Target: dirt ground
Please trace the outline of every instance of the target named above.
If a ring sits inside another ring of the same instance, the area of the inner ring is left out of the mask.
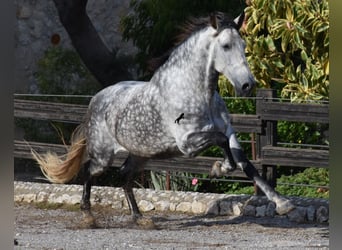
[[[96,208],[92,211],[96,219],[96,228],[84,227],[82,212],[68,209],[43,209],[30,205],[16,204],[14,208],[15,216],[14,249],[93,249],[218,249],[329,249],[329,225],[307,224],[300,224],[288,222],[284,217],[267,218],[218,216],[214,217],[202,216],[174,213],[148,213],[143,216],[153,221],[154,228],[135,225],[127,213],[101,207]]]

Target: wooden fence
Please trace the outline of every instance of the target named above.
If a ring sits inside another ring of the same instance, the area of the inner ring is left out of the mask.
[[[296,148],[282,147],[278,145],[277,136],[277,121],[293,121],[300,122],[329,123],[329,104],[295,104],[276,101],[275,95],[275,91],[267,89],[261,89],[257,91],[256,106],[256,115],[231,114],[232,122],[233,126],[237,132],[241,132],[255,134],[255,147],[252,147],[255,153],[255,159],[251,161],[262,175],[274,188],[276,185],[276,166],[308,167],[329,168],[329,150],[321,149]],[[82,105],[14,99],[14,116],[17,118],[30,118],[40,120],[47,120],[71,123],[81,123],[87,109],[87,105]],[[160,160],[155,159],[148,162],[146,168],[148,170],[160,170],[195,173],[200,174],[209,172],[213,162],[219,158],[201,156],[194,158],[178,157]],[[29,142],[14,140],[14,157],[19,158],[32,158],[29,145],[40,154],[50,150],[62,155],[66,152],[66,147],[63,145],[35,142],[29,141]],[[125,153],[119,153],[115,160],[114,165],[118,167],[123,163],[127,154]],[[247,177],[241,170],[237,169],[226,176],[243,177]]]

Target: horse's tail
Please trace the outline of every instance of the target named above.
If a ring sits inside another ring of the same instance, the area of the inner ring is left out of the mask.
[[[68,149],[68,151],[65,155],[59,156],[55,153],[49,152],[43,155],[38,154],[35,150],[31,150],[32,155],[39,165],[43,174],[53,183],[64,183],[68,182],[75,177],[78,173],[80,169],[83,162],[86,150],[86,138],[84,132],[83,126],[81,123],[72,134],[71,145]]]

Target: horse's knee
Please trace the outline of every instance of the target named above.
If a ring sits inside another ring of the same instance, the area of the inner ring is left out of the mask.
[[[98,176],[102,174],[110,165],[111,161],[112,158],[107,156],[107,157],[96,158],[92,158],[89,165],[88,170],[90,176]]]
[[[106,167],[98,165],[93,165],[89,168],[89,172],[91,176],[98,176],[100,175],[105,171]]]
[[[215,161],[210,172],[210,176],[211,178],[216,177],[221,177],[228,173],[229,172],[234,171],[236,167],[231,165],[228,161],[222,161],[224,162],[219,161]]]

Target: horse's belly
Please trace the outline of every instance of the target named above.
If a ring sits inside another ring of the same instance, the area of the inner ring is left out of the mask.
[[[167,135],[163,130],[160,123],[155,123],[147,116],[140,116],[139,118],[135,116],[135,119],[129,119],[129,117],[125,117],[118,122],[116,129],[116,136],[118,143],[132,153],[140,156],[151,157],[161,154],[164,152],[172,150],[172,148],[176,148],[175,140],[167,136]]]
[[[117,115],[115,123],[115,135],[118,142],[129,151],[137,155],[151,157],[176,148],[175,140],[167,133],[163,125],[162,119],[163,119],[159,111],[157,103],[152,99],[154,98],[149,99],[144,96],[139,95],[130,101]]]

